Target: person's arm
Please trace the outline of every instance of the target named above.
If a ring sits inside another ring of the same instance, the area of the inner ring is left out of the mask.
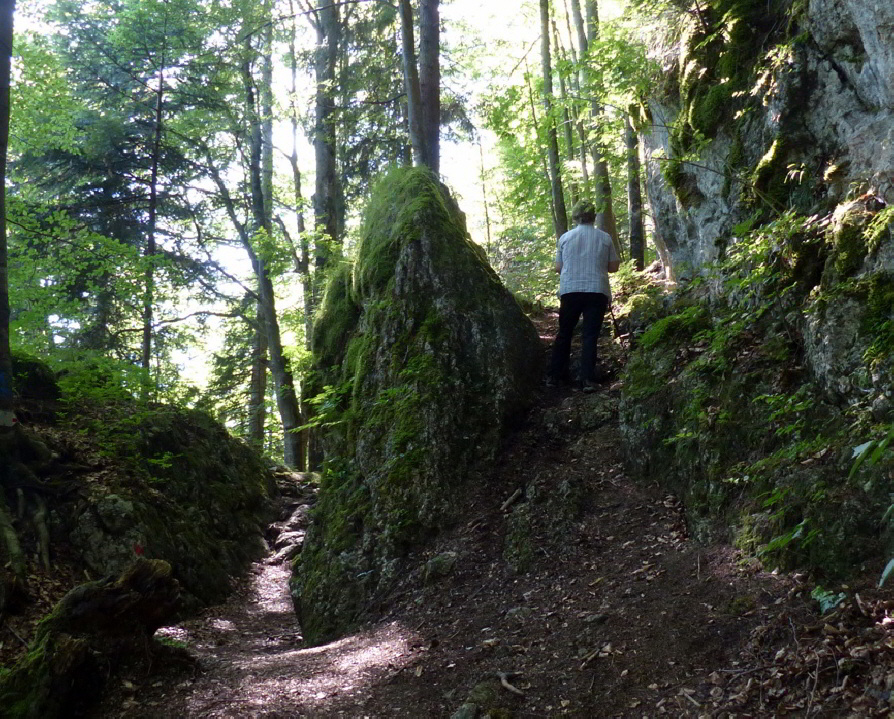
[[[562,266],[562,262],[560,261],[556,261],[554,267],[556,273],[561,273]]]
[[[560,237],[557,241],[557,247],[554,266],[554,269],[557,274],[561,273],[561,270],[563,266],[562,258],[561,241]]]
[[[607,270],[610,274],[618,271],[620,266],[620,261],[610,261],[607,266]]]

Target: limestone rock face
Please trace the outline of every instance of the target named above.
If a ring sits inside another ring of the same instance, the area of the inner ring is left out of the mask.
[[[653,48],[668,78],[650,102],[651,123],[645,137],[648,190],[656,225],[656,242],[669,277],[681,281],[666,314],[642,332],[628,364],[620,417],[631,473],[660,482],[684,500],[690,533],[700,539],[723,537],[780,565],[807,565],[830,575],[847,575],[869,557],[890,556],[890,539],[878,524],[887,509],[891,456],[882,452],[862,464],[855,464],[855,448],[880,442],[894,416],[894,4],[877,0],[811,0],[795,3],[742,0],[704,0],[696,16],[674,15],[678,24]]]
[[[713,260],[731,239],[731,229],[761,206],[763,199],[747,198],[753,185],[777,211],[810,199],[810,190],[825,194],[832,208],[855,186],[874,193],[888,203],[894,202],[894,41],[894,5],[882,0],[811,0],[799,16],[779,15],[777,28],[788,26],[788,32],[766,33],[757,27],[739,43],[757,48],[765,39],[768,52],[754,56],[736,46],[735,34],[756,19],[747,16],[726,21],[733,37],[722,52],[705,58],[693,50],[692,27],[683,33],[683,39],[654,49],[671,74],[678,73],[681,86],[650,100],[652,122],[644,136],[648,195],[653,209],[660,252],[671,277],[692,276],[704,262]],[[707,85],[729,86],[741,98],[710,104],[711,88],[698,88],[692,78],[701,75]],[[680,125],[690,122],[706,134],[703,145],[681,136]],[[685,155],[687,159],[669,183],[667,164]],[[740,67],[722,72],[723,57],[734,57]],[[729,3],[713,0],[705,12],[722,12]],[[772,6],[764,4],[754,10],[760,17]],[[787,182],[788,198],[777,194]],[[806,176],[789,175],[804,167]]]
[[[520,417],[541,374],[541,351],[534,327],[488,265],[482,250],[467,237],[464,219],[449,194],[426,169],[395,171],[381,182],[368,205],[356,266],[343,266],[331,280],[313,336],[318,415],[327,462],[318,503],[291,586],[306,638],[313,642],[328,639],[350,626],[373,593],[389,585],[401,570],[404,553],[455,517],[456,498],[476,462],[494,457],[507,428]]]

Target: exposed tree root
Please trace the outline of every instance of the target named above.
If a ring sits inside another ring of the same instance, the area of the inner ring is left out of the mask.
[[[20,585],[20,589],[24,589],[27,579],[25,557],[17,534],[8,510],[6,499],[0,486],[0,532],[2,536],[8,559],[11,568],[16,582]]]
[[[50,541],[50,535],[47,523],[47,509],[46,504],[41,495],[34,493],[34,502],[36,506],[33,516],[33,521],[38,542],[38,553],[43,567],[45,571],[50,572],[51,568],[49,547]]]

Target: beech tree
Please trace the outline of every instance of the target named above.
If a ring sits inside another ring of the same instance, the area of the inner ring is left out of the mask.
[[[420,0],[420,49],[418,67],[416,56],[413,10],[409,0],[399,0],[399,6],[402,40],[402,62],[407,104],[408,126],[414,164],[427,166],[437,175],[440,171],[440,132],[441,112],[440,89],[440,48],[438,0]]]
[[[641,176],[638,143],[638,135],[632,124],[628,113],[625,117],[625,134],[627,150],[627,169],[628,177],[627,186],[630,256],[634,262],[636,270],[644,270],[645,233],[643,219],[643,206],[640,175]]]
[[[323,288],[324,271],[332,254],[332,245],[337,245],[340,239],[341,210],[339,206],[339,184],[336,159],[336,129],[337,125],[336,104],[336,73],[342,32],[339,5],[328,0],[320,0],[308,17],[316,33],[316,48],[314,53],[315,101],[313,135],[316,174],[313,201],[315,230],[313,291],[310,297],[305,299],[306,311],[313,312],[320,302]]]
[[[589,96],[591,132],[596,135],[590,146],[594,169],[595,197],[598,211],[597,226],[610,234],[620,255],[621,251],[612,201],[611,177],[599,135],[604,118],[604,113],[601,99],[604,89],[598,74],[591,70],[587,61],[590,47],[596,43],[599,37],[599,17],[597,0],[585,0],[586,24],[581,9],[580,0],[571,0],[571,7],[578,38],[581,58],[580,69],[580,90]]]
[[[8,254],[6,230],[6,204],[5,191],[10,108],[10,86],[13,33],[14,0],[0,0],[0,426],[7,426],[13,422],[13,380],[9,332],[10,310],[8,276]]]
[[[550,11],[549,0],[540,0],[541,38],[541,56],[544,106],[547,140],[547,153],[554,215],[553,219],[556,238],[568,231],[568,215],[564,197],[557,132],[553,110],[553,102],[552,67],[550,47]]]

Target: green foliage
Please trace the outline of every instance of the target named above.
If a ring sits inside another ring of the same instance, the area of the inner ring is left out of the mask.
[[[821,586],[817,585],[811,592],[811,597],[819,603],[821,612],[825,614],[834,610],[847,598],[846,594],[842,592],[836,593]]]
[[[866,228],[865,237],[866,235],[867,248],[871,253],[876,251],[885,239],[889,240],[893,238],[892,229],[894,226],[894,205],[885,208],[874,216]]]
[[[656,322],[643,334],[639,341],[639,345],[646,351],[671,340],[676,343],[692,337],[700,330],[709,325],[710,321],[709,313],[705,307],[699,305],[695,305],[685,309],[677,314],[667,316]]]
[[[864,357],[869,364],[875,364],[891,357],[894,352],[894,275],[883,273],[876,273],[870,277],[866,283],[867,287],[867,295],[862,328],[869,335],[871,342],[865,353]]]

